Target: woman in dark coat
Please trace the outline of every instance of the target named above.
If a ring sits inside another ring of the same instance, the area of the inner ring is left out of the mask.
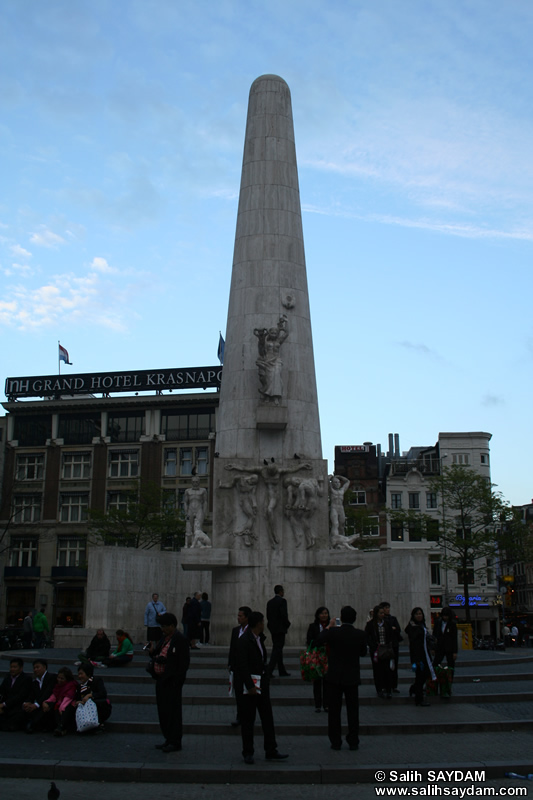
[[[445,657],[448,668],[454,668],[458,650],[458,644],[457,627],[452,609],[448,607],[444,607],[435,623],[433,630],[433,635],[436,640],[435,655],[432,666],[437,667]]]
[[[365,627],[373,671],[374,682],[377,694],[381,697],[392,698],[392,686],[393,672],[391,668],[391,662],[394,658],[392,647],[392,641],[393,637],[391,628],[386,618],[384,609],[379,606],[375,606],[372,613],[372,618]],[[379,658],[380,645],[389,647],[391,657],[383,659]]]
[[[427,706],[431,705],[424,700],[424,685],[427,679],[435,680],[435,676],[429,652],[429,645],[428,640],[429,632],[426,627],[424,613],[421,607],[416,607],[412,609],[410,621],[404,631],[408,634],[410,658],[412,666],[415,673],[415,680],[409,691],[411,697],[414,693],[416,706]]]
[[[314,646],[321,632],[328,627],[330,620],[329,610],[326,607],[322,606],[316,610],[314,620],[309,626],[306,639],[307,646]],[[322,707],[326,711],[328,711],[328,705],[326,692],[327,688],[327,684],[322,677],[313,681],[313,692],[315,707],[315,712],[320,712]]]

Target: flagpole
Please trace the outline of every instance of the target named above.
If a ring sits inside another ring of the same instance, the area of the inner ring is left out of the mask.
[[[58,339],[58,372],[59,376],[61,374],[61,370],[60,366],[61,362],[60,355],[60,342]]]

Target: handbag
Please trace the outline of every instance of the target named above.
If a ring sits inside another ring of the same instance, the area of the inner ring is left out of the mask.
[[[327,672],[328,667],[326,646],[317,647],[309,645],[306,650],[301,652],[300,656],[301,676],[304,681],[311,681],[321,679]]]
[[[95,702],[91,699],[89,699],[84,704],[80,703],[76,709],[76,723],[77,731],[81,733],[99,727],[98,712]]]
[[[377,652],[377,661],[386,661],[394,659],[394,650],[390,644],[379,644]]]

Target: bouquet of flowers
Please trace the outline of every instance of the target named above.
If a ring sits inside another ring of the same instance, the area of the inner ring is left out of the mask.
[[[309,645],[306,650],[301,652],[300,656],[301,676],[304,681],[312,681],[324,677],[328,670],[326,646],[317,647]]]

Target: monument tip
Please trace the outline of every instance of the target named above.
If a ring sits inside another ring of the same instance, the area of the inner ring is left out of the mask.
[[[257,86],[257,84],[268,81],[278,81],[284,84],[288,89],[288,85],[284,79],[277,75],[273,74],[267,74],[257,77],[252,84],[250,92],[253,91]]]

